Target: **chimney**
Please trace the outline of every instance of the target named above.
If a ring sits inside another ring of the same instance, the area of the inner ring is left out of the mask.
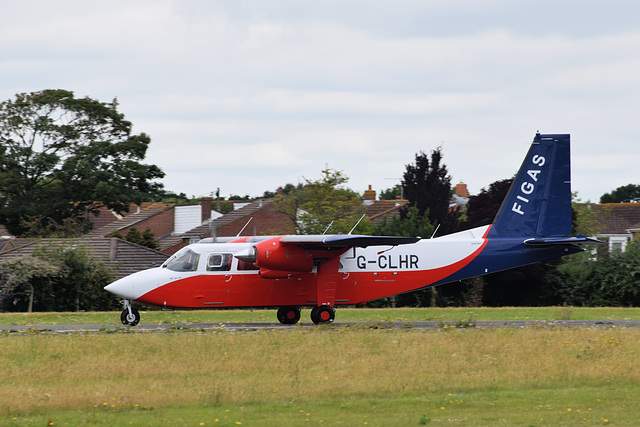
[[[368,187],[368,190],[365,190],[364,195],[364,200],[376,200],[376,191],[374,190],[372,190],[372,186],[370,184]]]
[[[202,223],[206,222],[207,221],[211,218],[212,202],[212,198],[210,197],[206,197],[206,196],[201,198],[201,204],[200,202],[201,210],[201,219]]]
[[[455,190],[455,194],[461,197],[465,198],[469,198],[469,194],[468,192],[467,185],[461,182],[456,185]]]

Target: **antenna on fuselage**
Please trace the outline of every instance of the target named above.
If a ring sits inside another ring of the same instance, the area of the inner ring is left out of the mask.
[[[356,228],[362,220],[366,215],[367,214],[363,214],[361,217],[354,226],[348,234],[349,235],[353,234],[352,233]]]
[[[254,217],[251,217],[244,226],[239,232],[236,237],[239,237],[240,235],[249,224],[253,218]]]
[[[323,235],[325,235],[332,225],[333,225],[334,221],[330,221],[332,222],[327,226],[322,234]]]
[[[437,232],[440,227],[441,224],[438,224],[436,228],[430,238],[431,239],[433,239]]]

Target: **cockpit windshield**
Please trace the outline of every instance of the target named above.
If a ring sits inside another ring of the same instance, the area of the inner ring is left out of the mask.
[[[183,272],[196,271],[198,267],[198,263],[200,255],[187,248],[185,248],[174,255],[174,257],[170,258],[164,266],[166,268],[174,271]]]

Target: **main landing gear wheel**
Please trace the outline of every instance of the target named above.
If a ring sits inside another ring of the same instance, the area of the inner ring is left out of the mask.
[[[335,318],[335,311],[333,307],[326,305],[320,305],[322,306],[317,306],[312,309],[311,314],[311,319],[315,325],[321,324],[325,324],[333,322]]]
[[[122,311],[121,316],[121,321],[123,325],[135,326],[139,323],[140,319],[140,314],[136,309],[131,307],[132,308],[126,308]]]
[[[277,317],[279,322],[287,325],[296,324],[300,320],[301,314],[300,308],[293,306],[285,306],[279,308],[277,312]]]

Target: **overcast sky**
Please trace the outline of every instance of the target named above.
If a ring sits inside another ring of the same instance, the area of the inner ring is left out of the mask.
[[[102,1],[0,0],[0,100],[10,99],[17,93],[61,88],[105,102],[118,98],[120,112],[133,123],[135,133],[147,132],[153,139],[145,161],[163,168],[165,189],[197,196],[213,194],[218,186],[222,194],[260,195],[281,185],[319,178],[324,167],[341,170],[350,178],[347,186],[362,193],[370,184],[378,191],[395,185],[418,151],[429,152],[441,145],[453,183],[466,182],[473,195],[496,180],[509,178],[517,171],[535,132],[572,134],[573,188],[583,200],[598,201],[601,194],[628,183],[640,184],[640,136],[640,3],[636,0],[583,1],[507,0],[328,0],[208,1],[118,0]]]

